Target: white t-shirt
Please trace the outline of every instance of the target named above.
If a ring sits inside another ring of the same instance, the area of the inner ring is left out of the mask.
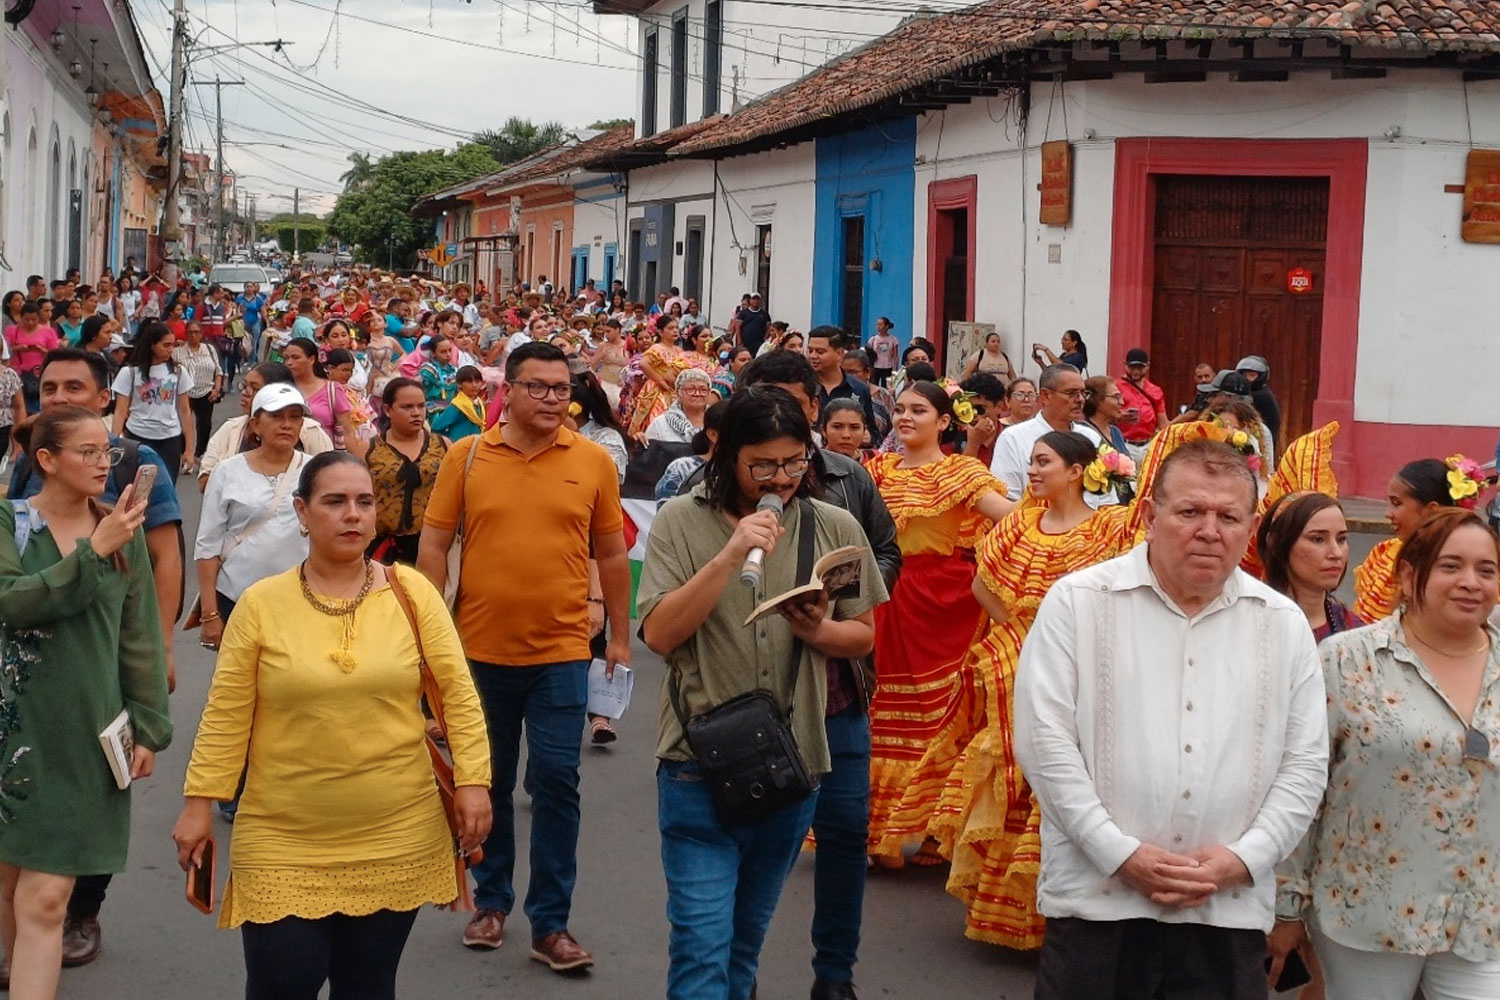
[[[141,299],[140,292],[132,290],[122,293],[118,296],[125,314],[121,319],[122,322],[127,322],[135,317],[140,305]]]
[[[130,399],[130,409],[125,427],[135,436],[149,440],[158,440],[172,438],[182,433],[177,400],[179,395],[188,393],[193,386],[192,378],[183,367],[157,363],[150,368],[150,378],[142,380],[138,368],[131,366],[121,368],[112,387],[112,392]]]

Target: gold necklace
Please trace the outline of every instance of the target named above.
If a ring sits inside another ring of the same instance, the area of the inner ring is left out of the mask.
[[[314,609],[326,615],[342,619],[342,638],[340,647],[329,654],[332,660],[346,675],[354,670],[356,662],[351,651],[356,623],[356,613],[372,588],[374,579],[373,563],[365,559],[365,576],[363,587],[353,599],[323,599],[313,593],[307,579],[305,562],[299,566],[299,578],[303,596]]]
[[[1448,658],[1456,659],[1472,655],[1488,648],[1489,644],[1489,636],[1485,635],[1481,644],[1473,649],[1457,653],[1451,653],[1437,647],[1420,636],[1407,624],[1406,631],[1419,643],[1430,650]]]

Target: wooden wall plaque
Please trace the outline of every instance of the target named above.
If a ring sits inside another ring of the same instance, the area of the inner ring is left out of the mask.
[[[1472,243],[1500,243],[1500,151],[1488,150],[1470,150],[1467,159],[1461,232],[1462,240]]]
[[[1042,224],[1052,226],[1068,226],[1071,220],[1072,146],[1065,140],[1043,142],[1041,146],[1042,177],[1040,184],[1040,201],[1039,220]]]

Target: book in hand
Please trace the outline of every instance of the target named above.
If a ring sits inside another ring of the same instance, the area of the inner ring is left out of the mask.
[[[131,783],[131,773],[134,748],[135,744],[133,726],[127,711],[123,709],[99,735],[100,744],[118,788],[127,789]]]
[[[633,689],[633,673],[628,666],[617,664],[611,678],[606,677],[604,659],[595,659],[591,662],[588,678],[588,691],[587,712],[616,720],[622,717],[629,705]]]
[[[745,620],[744,625],[748,626],[761,618],[778,611],[782,606],[807,600],[821,591],[826,591],[830,600],[857,596],[862,592],[863,574],[867,549],[859,546],[846,546],[823,555],[814,565],[810,582],[768,599],[755,608]]]

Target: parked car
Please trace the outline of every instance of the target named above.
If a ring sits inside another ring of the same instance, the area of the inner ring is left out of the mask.
[[[262,267],[249,263],[222,263],[214,265],[209,276],[209,283],[221,285],[230,295],[238,295],[243,292],[246,284],[250,282],[259,282],[264,288],[269,285],[268,275]]]

